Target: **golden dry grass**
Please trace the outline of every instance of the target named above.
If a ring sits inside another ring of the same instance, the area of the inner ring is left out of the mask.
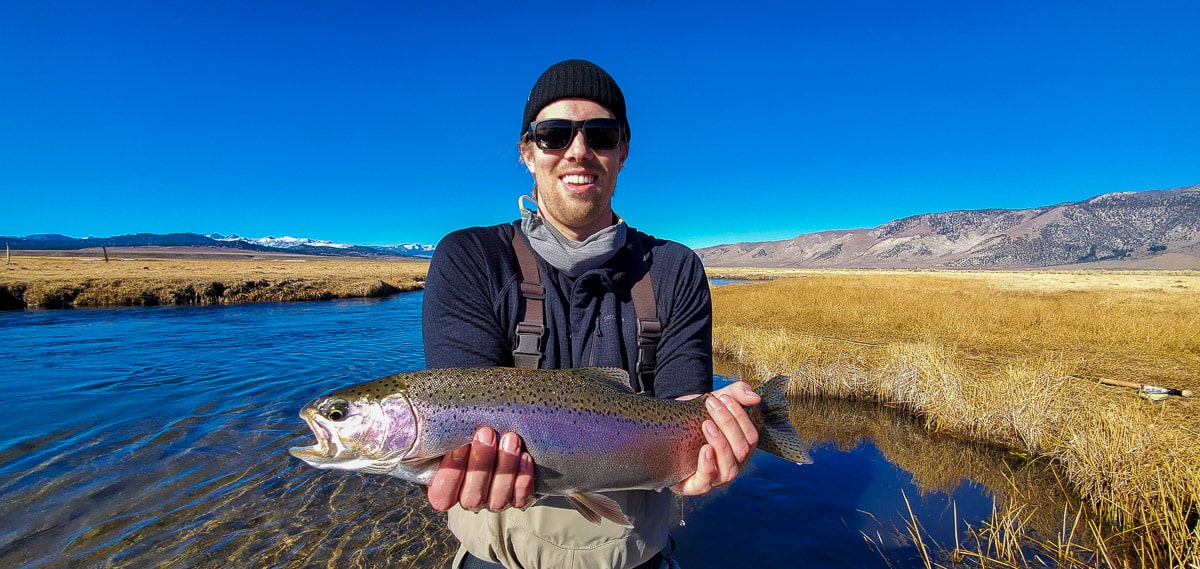
[[[762,377],[784,372],[803,393],[870,400],[900,407],[923,417],[928,428],[994,443],[1062,463],[1072,487],[1117,526],[1135,536],[1139,565],[1156,566],[1200,565],[1200,537],[1195,524],[1200,499],[1200,409],[1195,399],[1143,400],[1132,390],[1103,386],[1091,378],[1105,377],[1200,391],[1200,273],[1068,273],[806,272],[768,282],[723,286],[714,290],[714,344],[718,355],[751,367]]]
[[[29,307],[64,307],[193,304],[228,304],[248,302],[309,300],[380,296],[421,288],[428,267],[428,261],[400,259],[377,260],[324,257],[200,258],[111,258],[107,263],[100,257],[14,256],[0,274],[0,301],[20,302]]]

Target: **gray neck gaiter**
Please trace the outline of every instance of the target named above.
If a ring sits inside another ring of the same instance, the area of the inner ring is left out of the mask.
[[[533,250],[550,264],[573,278],[602,265],[615,255],[618,250],[625,244],[627,227],[623,220],[581,241],[571,240],[534,212],[522,207],[522,216],[521,229],[528,239]]]

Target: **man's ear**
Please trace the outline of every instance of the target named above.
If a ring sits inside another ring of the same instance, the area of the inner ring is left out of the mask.
[[[520,160],[531,174],[534,172],[534,167],[532,151],[529,145],[523,143],[520,147]]]

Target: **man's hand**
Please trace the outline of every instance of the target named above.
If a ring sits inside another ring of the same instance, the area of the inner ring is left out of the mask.
[[[429,503],[435,510],[444,511],[457,504],[468,510],[488,509],[492,511],[499,511],[511,506],[521,508],[528,506],[533,495],[534,485],[534,466],[530,454],[522,452],[522,442],[519,436],[510,432],[500,437],[498,448],[496,431],[488,427],[482,427],[477,431],[471,444],[459,448],[443,457],[441,464],[428,490]]]
[[[758,433],[743,407],[757,405],[762,400],[746,383],[738,381],[707,396],[706,405],[712,419],[704,421],[703,430],[707,443],[702,447],[698,456],[696,472],[690,477],[670,487],[676,494],[687,496],[705,494],[713,488],[730,483],[747,464],[757,445]]]

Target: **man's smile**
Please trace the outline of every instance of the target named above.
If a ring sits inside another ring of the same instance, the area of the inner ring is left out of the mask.
[[[567,184],[576,185],[591,184],[596,180],[597,176],[591,175],[570,174],[570,175],[563,176],[562,180]]]
[[[560,181],[565,185],[568,190],[580,192],[585,191],[594,186],[599,178],[599,176],[591,173],[583,172],[581,173],[571,173],[565,174],[560,177]]]

